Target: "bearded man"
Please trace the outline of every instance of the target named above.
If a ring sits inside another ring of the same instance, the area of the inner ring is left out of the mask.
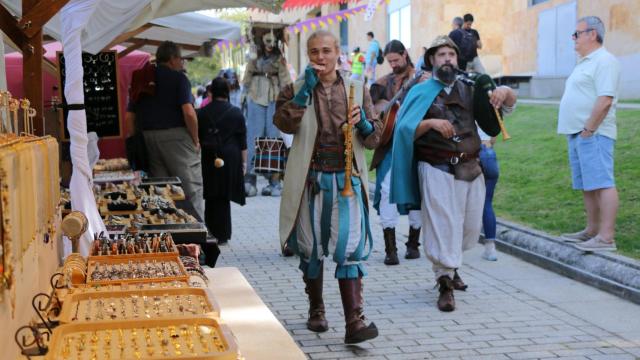
[[[399,214],[396,205],[389,203],[391,152],[393,137],[385,144],[381,144],[374,152],[370,168],[376,170],[376,189],[374,197],[374,207],[379,213],[385,245],[385,254],[384,265],[399,265],[396,243],[396,233],[395,228],[398,222]],[[393,71],[374,83],[370,89],[371,98],[377,111],[381,113],[389,113],[390,102],[399,91],[409,84],[415,75],[416,71],[405,47],[399,40],[392,40],[385,46],[384,57]],[[409,211],[409,223],[410,227],[406,249],[405,259],[415,259],[421,257],[418,249],[421,224],[420,210]],[[424,75],[421,80],[426,80],[430,74],[421,71]],[[403,97],[396,99],[397,103],[402,103]]]
[[[307,329],[320,333],[328,330],[322,294],[323,286],[323,258],[331,255],[336,265],[335,276],[338,280],[346,324],[345,343],[352,344],[375,338],[379,333],[374,323],[366,324],[363,312],[362,278],[367,275],[364,263],[373,248],[368,213],[368,185],[364,147],[372,149],[378,144],[382,123],[375,119],[372,101],[362,82],[343,78],[336,67],[339,51],[339,41],[332,33],[322,30],[311,34],[307,41],[308,67],[295,84],[286,86],[278,96],[274,124],[284,133],[295,134],[288,159],[280,210],[280,238],[282,247],[286,243],[299,257],[310,305]],[[353,173],[349,179],[346,174],[345,141],[342,125],[354,126],[351,139],[353,154]],[[354,195],[342,195],[347,181],[352,184]],[[348,93],[352,85],[355,93],[353,106],[349,109]]]
[[[433,78],[413,87],[403,102],[395,129],[391,168],[391,202],[399,205],[401,209],[421,208],[423,235],[426,255],[431,262],[439,288],[438,308],[442,311],[453,311],[455,307],[453,290],[465,290],[466,286],[456,271],[462,264],[462,253],[477,242],[480,234],[485,193],[485,186],[478,158],[481,143],[476,126],[477,104],[474,100],[474,88],[457,79],[459,49],[448,36],[438,36],[425,53],[425,65],[433,70]],[[506,113],[512,112],[516,101],[516,95],[510,88],[501,86],[494,89],[489,98],[490,104]]]

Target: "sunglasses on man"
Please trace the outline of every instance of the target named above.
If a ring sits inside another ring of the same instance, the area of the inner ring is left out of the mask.
[[[592,28],[587,28],[586,30],[578,31],[576,31],[572,34],[571,35],[574,40],[578,38],[580,35],[580,34],[589,32],[590,31],[595,30]]]

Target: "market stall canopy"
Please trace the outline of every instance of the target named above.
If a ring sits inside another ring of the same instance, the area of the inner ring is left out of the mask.
[[[128,0],[95,0],[95,10],[91,12],[91,17],[82,30],[81,38],[83,51],[96,53],[111,44],[118,36],[130,32],[134,32],[158,20],[170,18],[172,15],[201,10],[245,7],[258,8],[269,11],[281,9],[271,0],[139,0],[134,1]],[[61,41],[61,32],[62,26],[59,12],[45,26],[44,32]],[[0,0],[1,4],[5,6],[13,15],[20,16],[22,7],[22,0]],[[208,34],[207,38],[226,39],[222,37],[218,37],[214,34]],[[169,20],[175,23],[179,23],[185,19]],[[233,34],[239,34],[239,29]],[[228,24],[223,27],[228,29]]]
[[[127,52],[138,49],[153,54],[160,43],[167,40],[175,42],[183,48],[183,55],[198,52],[203,45],[215,40],[224,40],[238,42],[241,38],[241,29],[239,24],[222,20],[193,12],[189,12],[152,20],[140,27],[128,30],[124,33],[117,36],[108,44],[98,51],[108,49],[115,45],[127,43]],[[85,48],[85,51],[92,51]]]
[[[197,13],[191,12],[155,19],[141,28],[137,34],[130,33],[115,39],[112,44],[118,42],[121,44],[127,43],[128,49],[136,49],[153,54],[159,43],[166,40],[172,41],[180,45],[183,50],[183,56],[198,51],[203,44],[215,40],[226,40],[237,42],[241,39],[241,27],[236,23],[221,20]]]

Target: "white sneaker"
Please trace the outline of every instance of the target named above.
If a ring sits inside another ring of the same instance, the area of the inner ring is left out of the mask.
[[[481,257],[486,260],[489,261],[497,261],[497,254],[495,246],[495,242],[492,240],[485,240],[484,249],[485,247],[485,249]]]
[[[578,232],[561,234],[561,238],[566,242],[574,242],[574,243],[587,241],[588,240],[594,237],[597,234],[591,234],[587,233],[586,229]]]
[[[616,251],[617,249],[615,242],[616,241],[608,242],[599,236],[595,236],[589,240],[575,245],[575,247],[583,251],[591,252],[606,251]]]

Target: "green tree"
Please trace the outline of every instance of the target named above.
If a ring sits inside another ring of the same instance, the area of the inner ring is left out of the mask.
[[[192,83],[192,85],[204,85],[211,81],[218,73],[221,68],[220,53],[214,53],[212,57],[197,57],[190,61],[186,65],[187,73],[188,77]]]

